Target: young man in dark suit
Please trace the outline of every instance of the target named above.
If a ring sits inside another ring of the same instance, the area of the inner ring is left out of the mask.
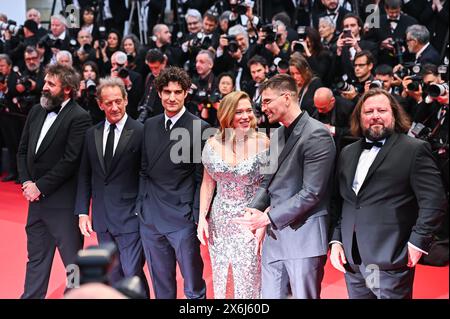
[[[175,299],[177,295],[176,264],[178,262],[184,281],[185,296],[190,299],[205,298],[206,294],[205,282],[202,277],[203,271],[203,263],[200,253],[200,243],[196,236],[199,208],[199,195],[203,169],[201,162],[201,154],[203,143],[202,135],[208,124],[187,111],[184,102],[192,82],[188,75],[182,68],[170,67],[163,70],[154,81],[164,109],[164,113],[148,119],[145,123],[142,152],[141,174],[138,203],[138,212],[140,219],[140,231],[145,253],[148,263],[156,298]]]
[[[337,171],[338,194],[341,199],[337,211],[331,239],[331,262],[336,269],[344,272],[349,296],[356,299],[395,298],[412,298],[412,291],[415,267],[421,256],[429,251],[434,232],[439,228],[444,212],[446,201],[440,174],[432,155],[430,146],[427,142],[407,136],[409,122],[401,107],[392,95],[381,89],[372,89],[362,96],[352,115],[351,126],[353,134],[364,138],[344,148],[340,155]]]
[[[114,242],[118,248],[120,264],[113,271],[110,279],[112,284],[125,277],[139,276],[142,280],[143,288],[149,290],[143,271],[143,266],[145,262],[139,231],[139,223],[135,208],[136,199],[138,192],[142,141],[143,125],[126,114],[126,107],[128,103],[126,90],[122,81],[117,78],[106,78],[100,80],[100,84],[97,89],[99,108],[105,112],[106,120],[89,129],[86,134],[84,148],[79,173],[75,213],[79,218],[79,227],[82,234],[88,238],[94,229],[100,244]],[[92,198],[92,214],[93,228],[89,214],[89,207]]]
[[[24,292],[21,298],[45,298],[56,246],[65,266],[74,263],[77,253],[82,247],[82,238],[78,230],[78,218],[73,215],[77,183],[76,177],[82,150],[85,132],[91,124],[89,114],[74,101],[80,83],[79,76],[73,68],[59,65],[52,65],[47,68],[40,105],[33,106],[28,116],[21,139],[18,152],[18,170],[24,196],[29,202],[28,216],[26,225],[28,258]]]

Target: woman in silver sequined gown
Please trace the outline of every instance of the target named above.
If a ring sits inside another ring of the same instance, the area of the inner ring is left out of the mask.
[[[214,296],[218,300],[226,297],[227,287],[233,279],[234,289],[234,298],[256,299],[260,298],[261,278],[261,270],[260,255],[258,251],[264,229],[258,230],[255,235],[245,227],[234,223],[233,219],[244,215],[245,209],[252,199],[263,177],[259,168],[265,165],[267,156],[266,151],[268,140],[263,134],[254,133],[240,143],[249,152],[235,152],[243,156],[231,156],[232,149],[227,149],[227,143],[222,141],[219,133],[207,141],[203,150],[202,159],[205,168],[200,198],[200,217],[198,231],[199,240],[204,243],[204,234],[208,239],[213,278]],[[234,92],[225,98],[220,105],[218,117],[222,127],[238,127],[242,125],[249,128],[247,132],[256,127],[256,121],[251,106],[250,99],[245,92]],[[226,124],[225,117],[233,117],[233,122]],[[210,203],[215,188],[216,194],[211,206]],[[234,138],[236,147],[239,143],[235,134]],[[227,278],[231,266],[232,278]],[[236,112],[227,112],[231,108]]]

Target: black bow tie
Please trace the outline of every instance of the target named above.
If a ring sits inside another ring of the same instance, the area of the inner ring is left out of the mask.
[[[57,106],[49,110],[50,109],[44,109],[48,112],[46,113],[51,113],[53,112],[57,114],[59,113],[62,107],[60,104],[59,106]]]
[[[326,14],[328,15],[326,16],[334,17],[338,14],[335,12],[330,12]]]
[[[367,149],[370,150],[373,146],[381,148],[383,145],[383,143],[379,141],[372,142],[368,142],[364,139],[362,142],[362,147],[363,149]]]

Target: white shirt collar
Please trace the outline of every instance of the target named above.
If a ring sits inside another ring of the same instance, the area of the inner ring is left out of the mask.
[[[172,117],[168,117],[166,113],[164,113],[165,119],[165,123],[167,123],[167,120],[170,119],[172,123],[171,127],[172,125],[172,128],[175,124],[181,117],[184,113],[185,113],[186,109],[184,105],[181,110],[175,115]]]
[[[430,42],[428,42],[428,43],[424,45],[424,47],[416,53],[416,60],[418,59],[423,52],[430,44]]]
[[[120,133],[122,131],[126,122],[128,117],[127,113],[125,113],[121,120],[119,120],[116,124],[115,122],[116,128]],[[107,130],[109,131],[110,122],[106,119],[105,120],[105,130]]]
[[[61,108],[58,114],[59,114],[64,107],[68,104],[71,99],[69,97],[68,99],[62,102],[61,104]]]

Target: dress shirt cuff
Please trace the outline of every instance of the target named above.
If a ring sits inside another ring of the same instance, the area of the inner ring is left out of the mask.
[[[87,214],[78,214],[79,217],[86,216],[90,216]]]
[[[339,244],[343,246],[343,243],[339,241],[335,240],[331,240],[333,241],[330,241],[328,245],[330,246],[335,243]]]
[[[421,249],[409,242],[408,241],[408,246],[409,246],[415,249],[416,250],[420,251],[421,252],[426,255],[428,255],[428,252],[425,252],[425,251]]]

